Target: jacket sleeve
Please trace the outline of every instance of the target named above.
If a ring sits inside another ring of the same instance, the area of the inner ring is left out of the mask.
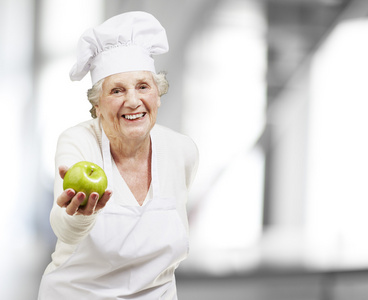
[[[59,166],[63,165],[70,167],[78,161],[87,160],[92,161],[97,159],[93,156],[100,152],[98,145],[89,131],[85,128],[74,127],[61,134],[58,141],[55,159],[55,170],[54,193],[54,202],[50,216],[50,224],[55,234],[59,240],[67,244],[73,245],[79,243],[91,230],[96,220],[97,214],[89,216],[77,215],[71,216],[66,213],[66,209],[59,206],[56,202],[57,198],[63,191],[63,181],[60,176],[58,170]]]

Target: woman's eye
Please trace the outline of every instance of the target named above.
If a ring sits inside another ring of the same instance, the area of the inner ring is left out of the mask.
[[[117,94],[121,92],[121,89],[113,89],[111,93],[113,94]]]
[[[149,86],[145,84],[143,84],[139,86],[140,91],[141,90],[145,90],[149,89]]]

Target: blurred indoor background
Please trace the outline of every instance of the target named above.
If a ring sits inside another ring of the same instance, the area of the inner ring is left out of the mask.
[[[368,291],[368,144],[366,140],[368,125],[368,0],[79,0],[0,0],[0,96],[3,112],[0,122],[2,131],[0,180],[2,195],[0,214],[0,299],[15,300],[36,299],[40,280],[54,247],[55,239],[49,224],[49,213],[53,199],[54,155],[57,137],[64,129],[90,118],[86,91],[90,86],[89,76],[81,82],[70,82],[68,75],[75,58],[77,40],[83,31],[114,15],[131,10],[144,10],[156,16],[167,30],[171,52],[156,59],[156,69],[167,71],[170,84],[169,93],[163,97],[158,122],[192,137],[200,149],[200,165],[188,206],[191,230],[191,254],[178,270],[177,279],[180,300],[248,299],[253,300],[298,300],[367,299]]]

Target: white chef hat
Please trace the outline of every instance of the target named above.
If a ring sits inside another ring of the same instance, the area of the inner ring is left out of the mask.
[[[73,81],[82,79],[89,71],[91,75],[92,83],[93,84],[110,75],[130,71],[151,71],[155,73],[154,61],[152,56],[168,52],[169,47],[165,30],[155,17],[150,14],[145,12],[136,11],[121,14],[110,18],[100,25],[94,28],[89,29],[83,33],[79,40],[77,50],[77,61],[72,68],[70,72],[70,77]]]

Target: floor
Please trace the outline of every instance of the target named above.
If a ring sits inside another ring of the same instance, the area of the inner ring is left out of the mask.
[[[178,276],[177,281],[179,300],[248,300],[350,300],[368,300],[368,272],[364,271],[356,271],[358,272],[332,273],[312,273],[268,274],[252,276],[245,276],[222,278],[209,278],[194,276],[195,277],[186,276],[184,277]]]

